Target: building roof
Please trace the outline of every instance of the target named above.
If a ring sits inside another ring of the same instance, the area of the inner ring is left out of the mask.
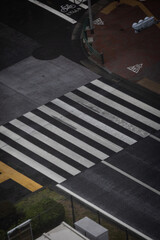
[[[73,228],[64,222],[61,223],[61,224],[47,233],[43,233],[43,235],[35,240],[65,240],[63,239],[68,240],[90,240],[84,236]]]

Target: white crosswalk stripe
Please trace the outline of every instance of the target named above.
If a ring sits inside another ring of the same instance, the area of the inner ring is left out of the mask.
[[[149,133],[145,131],[144,131],[137,127],[122,119],[112,114],[107,111],[105,111],[99,107],[98,107],[94,104],[93,104],[70,92],[71,93],[66,94],[66,96],[81,104],[90,109],[96,112],[100,115],[114,122],[131,131],[142,137],[144,137],[148,136]]]
[[[63,102],[59,99],[56,99],[52,101],[53,103],[62,108],[64,108],[69,112],[70,112],[76,116],[86,121],[86,122],[90,122],[93,125],[107,133],[114,136],[119,139],[124,141],[125,142],[130,144],[130,145],[136,142],[134,139],[132,139],[124,134],[111,127],[106,125],[95,119],[86,114],[85,114],[73,107],[68,104]]]
[[[113,95],[117,96],[126,101],[131,103],[136,106],[137,106],[142,109],[147,111],[157,116],[158,117],[160,117],[160,111],[157,109],[143,102],[128,95],[127,94],[120,91],[112,87],[107,84],[104,85],[102,82],[97,79],[93,81],[92,80],[92,84],[93,84],[108,92],[112,93]]]
[[[42,149],[21,137],[17,134],[16,134],[8,129],[2,126],[1,125],[0,129],[2,133],[3,134],[10,137],[10,138],[18,143],[23,146],[25,146],[25,147],[38,155],[39,155],[48,161],[52,163],[57,165],[58,167],[62,168],[70,173],[70,174],[75,175],[79,173],[79,171],[70,165],[66,164],[68,163],[63,162],[59,159],[58,159],[54,156]],[[45,137],[44,141],[48,141],[48,139],[49,138]],[[36,133],[33,133],[33,137],[35,134]],[[41,136],[40,136],[41,138],[43,137]]]
[[[12,121],[0,127],[0,151],[4,152],[13,158],[30,167],[44,176],[52,180],[56,183],[61,183],[69,177],[75,176],[84,170],[91,167],[107,158],[113,154],[122,150],[126,147],[135,143],[140,139],[148,136],[156,130],[160,130],[160,111],[157,109],[105,83],[101,79],[97,79],[90,83],[81,87],[34,110],[25,114],[19,118]]]
[[[103,96],[98,93],[96,93],[93,91],[89,89],[88,89],[84,86],[78,89],[90,96],[95,98],[100,101],[106,104],[107,105],[112,106],[112,108],[117,109],[115,110],[122,111],[127,115],[128,115],[137,120],[157,130],[159,130],[160,128],[160,124],[157,124],[157,123],[134,111],[127,108],[128,107],[123,106],[120,104],[111,100],[108,98]]]
[[[43,120],[44,124],[43,126],[50,131],[57,134],[58,135],[63,136],[64,139],[71,142],[72,143],[78,146],[82,149],[83,149],[88,152],[95,155],[97,157],[101,159],[101,160],[106,158],[109,156],[94,148],[88,144],[76,138],[70,134],[69,134],[57,127],[51,124],[48,124],[47,121]],[[42,124],[42,120],[41,118],[37,116],[32,113],[30,113],[25,115],[26,117],[31,119],[31,120],[36,122],[39,123],[41,122]],[[87,159],[85,159],[84,162],[86,161],[87,163]],[[69,154],[72,155],[73,153]],[[80,156],[77,157],[80,158]],[[90,164],[89,168],[91,166]]]
[[[69,149],[66,148],[62,145],[51,139],[43,134],[42,134],[23,123],[18,120],[14,120],[11,122],[14,126],[19,127],[24,131],[36,138],[45,143],[53,148],[58,149],[62,152],[67,156],[69,156],[74,160],[72,161],[76,161],[88,168],[94,165],[92,162],[86,159],[75,153]],[[54,126],[50,124],[48,124],[44,126],[46,129],[49,129],[49,131],[54,131]],[[35,116],[36,119],[40,118],[36,116]],[[103,157],[105,160],[105,153]],[[31,114],[33,113],[29,113],[29,115]],[[28,131],[29,128],[30,131]],[[28,113],[27,116],[28,118]],[[67,165],[66,167],[68,167]],[[33,118],[32,119],[33,121]],[[27,132],[26,130],[27,129]],[[63,136],[64,138],[64,135]],[[64,168],[64,165],[63,166]]]
[[[19,151],[18,151],[14,148],[13,148],[10,146],[6,144],[1,141],[0,140],[1,144],[5,144],[5,147],[4,145],[3,150],[10,154],[11,155],[15,157],[21,161],[35,169],[35,170],[40,172],[51,179],[55,181],[60,183],[66,180],[65,178],[59,175],[47,168],[41,164],[40,164],[27,156]]]
[[[115,152],[118,152],[122,150],[123,148],[108,140],[93,132],[86,128],[71,120],[65,116],[62,115],[52,109],[51,109],[46,106],[42,106],[38,108],[40,110],[46,114],[59,120],[60,121],[64,122],[63,123],[71,126],[71,128],[75,128],[77,132],[83,133],[83,134],[88,136],[91,139],[93,139],[100,144],[110,149]]]

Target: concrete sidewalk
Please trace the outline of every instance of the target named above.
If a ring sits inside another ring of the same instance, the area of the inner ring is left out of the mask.
[[[94,49],[104,54],[104,64],[103,66],[113,73],[119,75],[124,78],[137,83],[147,88],[156,93],[160,94],[160,23],[152,26],[144,30],[137,34],[133,31],[132,25],[133,23],[145,18],[147,16],[153,16],[157,19],[160,19],[160,1],[154,0],[147,0],[142,2],[137,0],[120,0],[120,3],[114,1],[109,4],[103,8],[100,12],[98,12],[94,18],[94,20],[99,19],[99,23],[94,24],[93,45]],[[88,32],[88,36],[92,34]]]

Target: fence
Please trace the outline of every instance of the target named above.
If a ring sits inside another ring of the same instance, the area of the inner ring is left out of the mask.
[[[67,204],[66,207],[66,217],[65,221],[73,227],[74,227],[74,222],[78,221],[86,216],[108,229],[109,235],[109,240],[137,240],[144,239],[132,232],[128,229],[104,215],[100,212],[96,210],[88,205],[69,194],[65,192],[60,189],[55,189],[53,190],[57,192],[62,196],[63,194],[64,200],[64,205]]]
[[[99,53],[98,51],[93,48],[92,43],[91,43],[88,41],[87,30],[86,30],[89,25],[89,22],[88,17],[84,22],[82,30],[82,37],[83,41],[85,44],[85,45],[87,48],[90,54],[95,56],[96,58],[100,60],[103,65],[104,63],[104,58],[103,53]]]
[[[56,221],[52,221],[53,215],[54,213],[50,210],[52,209],[46,209],[46,211],[40,213],[36,216],[31,219],[31,224],[33,232],[33,239],[37,238],[45,232],[47,232],[52,229],[63,221],[64,221],[73,227],[75,222],[85,217],[87,217],[98,223],[104,227],[108,229],[109,236],[109,240],[140,240],[144,239],[132,232],[128,229],[121,225],[117,222],[98,211],[94,208],[74,197],[68,193],[59,188],[51,186],[51,193],[48,193],[48,190],[45,189],[41,191],[47,191],[43,193],[45,194],[57,201],[57,204],[62,204],[64,208],[65,212],[65,217],[62,219],[58,219],[58,221],[56,217]],[[22,233],[19,232],[19,236],[18,240],[23,239],[30,240],[29,236],[25,238],[21,238],[22,235],[23,237],[23,230]],[[43,219],[47,219],[47,221],[45,220]],[[16,238],[14,239],[12,240],[16,240]]]
[[[11,230],[7,232],[8,240],[33,240],[33,237],[31,224],[31,220],[30,219],[28,220],[25,222],[24,222]]]

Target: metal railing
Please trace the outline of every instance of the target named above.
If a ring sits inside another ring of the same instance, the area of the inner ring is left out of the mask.
[[[83,25],[82,32],[82,38],[84,43],[88,50],[90,54],[95,56],[96,58],[100,60],[103,65],[104,63],[104,58],[103,53],[99,53],[96,49],[93,48],[92,43],[91,44],[88,40],[87,32],[86,28],[89,26],[89,22],[88,18],[87,18],[84,23]]]

